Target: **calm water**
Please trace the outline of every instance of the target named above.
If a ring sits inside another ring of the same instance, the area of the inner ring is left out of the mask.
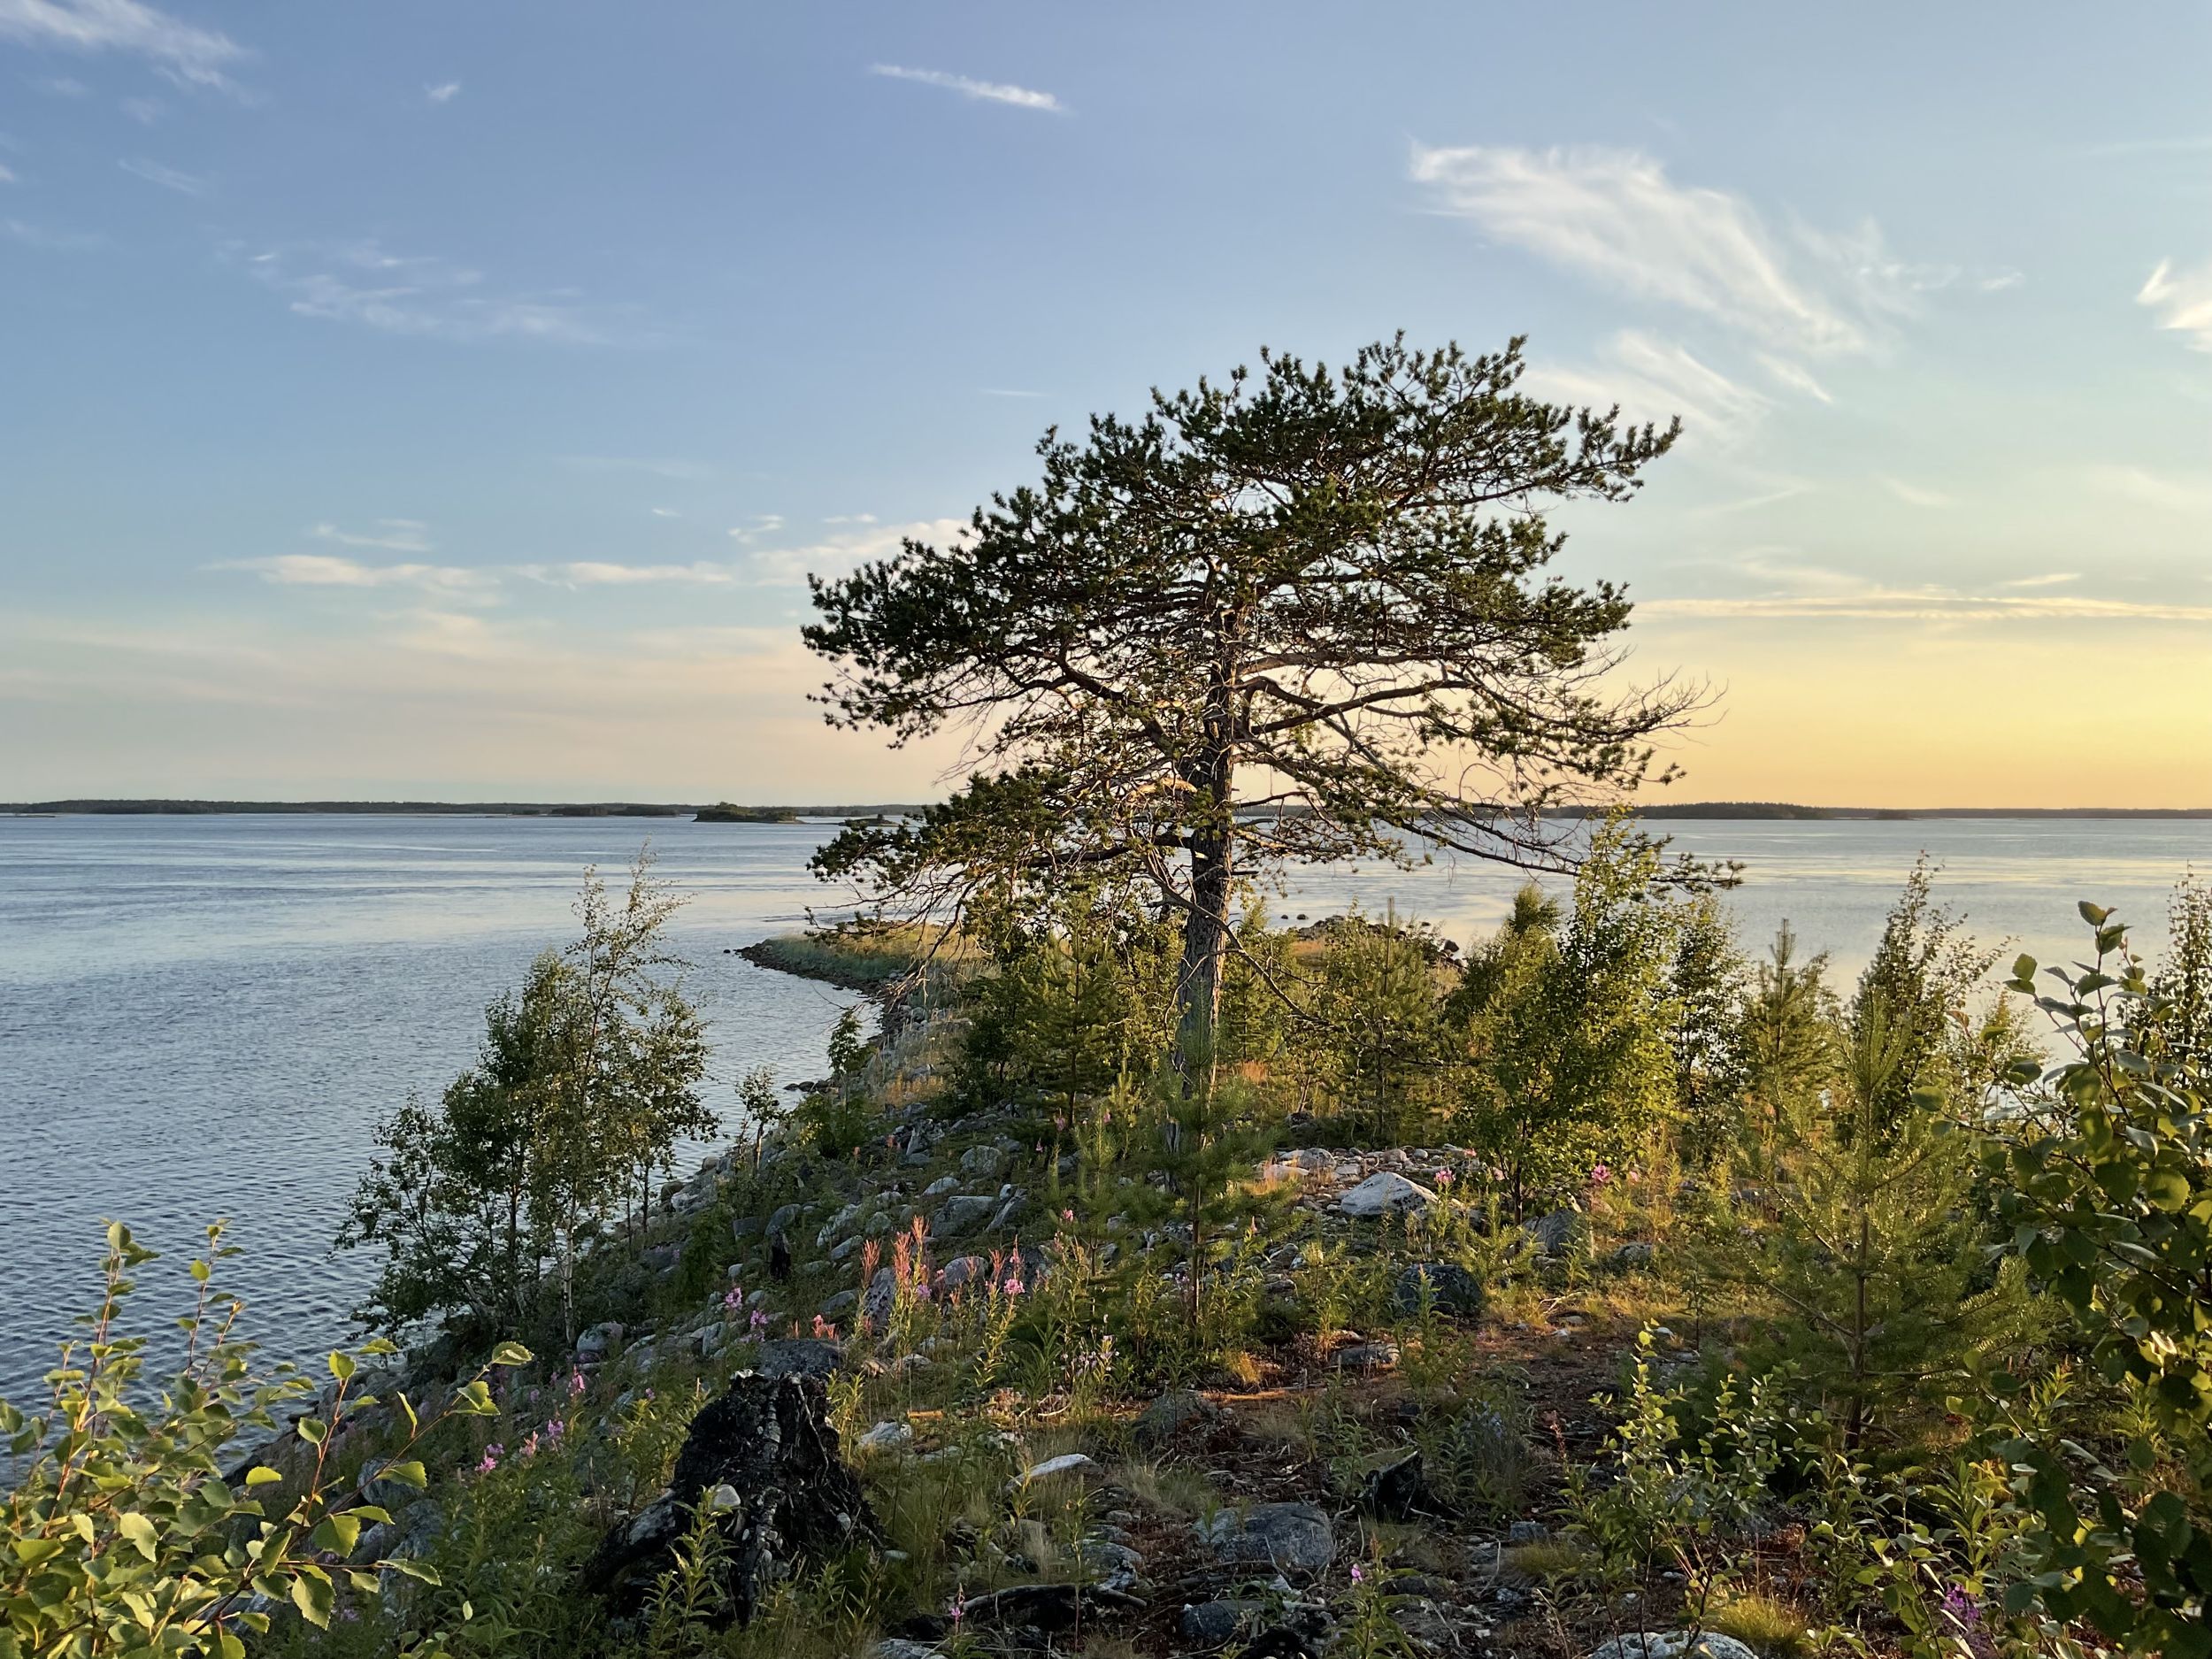
[[[89,1304],[103,1218],[119,1217],[172,1257],[141,1276],[151,1296],[211,1218],[227,1215],[247,1251],[232,1279],[253,1305],[250,1328],[293,1356],[336,1340],[372,1263],[361,1255],[331,1257],[326,1246],[369,1150],[373,1122],[412,1091],[435,1092],[473,1056],[483,1003],[573,930],[570,906],[586,864],[618,872],[649,830],[664,875],[692,898],[676,929],[714,1033],[717,1103],[744,1069],[767,1063],[787,1081],[817,1074],[844,993],[755,968],[725,950],[798,926],[826,896],[803,869],[826,828],[627,821],[273,817],[0,819],[0,1396],[28,1400],[71,1314]],[[2212,823],[1936,820],[1902,823],[1709,823],[1671,826],[1682,849],[1747,861],[1747,880],[1730,900],[1755,945],[1787,916],[1805,941],[1855,972],[1913,856],[1924,847],[1944,864],[1939,891],[1984,937],[2049,958],[2078,949],[2077,897],[2117,906],[2156,938],[2168,887],[2187,864],[2212,865]],[[1496,923],[1518,880],[1511,873],[1468,864],[1311,873],[1276,902],[1285,916],[1397,905],[1464,941]]]

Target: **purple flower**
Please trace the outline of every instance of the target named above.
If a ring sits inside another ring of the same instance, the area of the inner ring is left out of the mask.
[[[556,1417],[546,1423],[542,1432],[544,1440],[549,1446],[558,1446],[565,1435],[565,1420]]]
[[[479,1474],[488,1474],[495,1469],[504,1453],[503,1443],[494,1442],[487,1446],[481,1459],[476,1467]]]
[[[750,1328],[756,1333],[764,1331],[770,1323],[764,1310],[756,1309],[751,1313],[749,1321]]]
[[[1593,1187],[1605,1185],[1611,1179],[1611,1171],[1609,1165],[1603,1163],[1599,1163],[1593,1167],[1588,1179]]]
[[[1000,1287],[1008,1297],[1015,1297],[1023,1294],[1024,1286],[1020,1278],[1010,1274]]]
[[[742,1308],[744,1301],[744,1294],[741,1286],[733,1285],[726,1293],[722,1300],[724,1309],[727,1312],[733,1314],[737,1312]]]
[[[964,1599],[956,1594],[948,1604],[948,1614],[952,1622],[956,1625],[964,1618]]]
[[[1350,1580],[1355,1584],[1362,1583],[1364,1579],[1363,1569],[1359,1564],[1356,1563],[1350,1567]]]
[[[587,1383],[580,1369],[572,1371],[569,1382],[569,1391],[572,1398],[582,1395],[586,1390]]]
[[[519,1449],[519,1455],[525,1458],[534,1456],[539,1448],[539,1436],[534,1431],[526,1436]]]

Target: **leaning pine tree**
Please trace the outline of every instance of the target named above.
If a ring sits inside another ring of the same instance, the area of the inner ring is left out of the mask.
[[[849,829],[816,856],[818,874],[856,883],[887,911],[948,913],[977,891],[1049,886],[1106,870],[1142,880],[1179,922],[1179,1054],[1211,1056],[1240,882],[1288,862],[1406,857],[1407,837],[1532,868],[1563,868],[1572,854],[1543,810],[1629,791],[1651,774],[1654,736],[1683,722],[1700,700],[1693,688],[1615,683],[1630,603],[1616,584],[1578,588],[1544,572],[1563,542],[1542,513],[1570,499],[1624,500],[1678,433],[1522,396],[1520,342],[1493,356],[1409,349],[1401,339],[1365,348],[1340,373],[1263,351],[1261,371],[1154,399],[1141,420],[1094,416],[1083,445],[1045,434],[1042,480],[979,508],[964,537],[942,547],[917,542],[838,581],[815,578],[807,644],[839,668],[825,695],[832,724],[887,730],[897,744],[964,725],[980,763],[965,788],[917,823]]]

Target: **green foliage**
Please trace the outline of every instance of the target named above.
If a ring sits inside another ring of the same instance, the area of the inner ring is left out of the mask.
[[[1402,860],[1415,835],[1480,856],[1557,857],[1560,835],[1532,808],[1630,789],[1652,769],[1651,737],[1682,721],[1700,694],[1673,687],[1623,690],[1604,643],[1628,622],[1627,600],[1609,583],[1583,590],[1541,573],[1563,541],[1541,515],[1553,503],[1625,500],[1675,434],[1527,398],[1518,341],[1492,357],[1412,349],[1396,339],[1366,348],[1339,372],[1265,351],[1260,368],[1155,398],[1141,419],[1095,417],[1081,444],[1048,433],[1039,445],[1042,479],[978,509],[969,534],[941,546],[910,541],[898,556],[814,586],[808,646],[837,665],[828,718],[905,741],[972,720],[980,764],[966,789],[914,824],[849,830],[816,858],[824,877],[853,880],[886,905],[928,914],[1007,885],[1041,893],[1104,871],[1145,883],[1183,933],[1174,987],[1180,1044],[1219,1053],[1217,1022],[1239,883],[1288,864],[1363,856]],[[1239,811],[1256,777],[1282,816]]]
[[[1462,1069],[1461,1122],[1470,1144],[1502,1170],[1517,1209],[1578,1194],[1597,1166],[1628,1163],[1642,1153],[1656,1126],[1676,1115],[1677,1060],[1669,1039],[1678,1019],[1671,973],[1682,927],[1682,912],[1658,891],[1663,873],[1658,852],[1617,815],[1599,828],[1578,872],[1571,914],[1555,937],[1533,921],[1514,926],[1471,969],[1465,1025],[1470,1064]]]
[[[283,1366],[257,1375],[253,1344],[234,1333],[242,1304],[215,1286],[215,1264],[236,1253],[211,1225],[206,1254],[190,1263],[199,1294],[183,1325],[184,1363],[167,1386],[151,1397],[141,1384],[147,1339],[124,1333],[120,1323],[137,1270],[157,1256],[119,1224],[110,1225],[100,1309],[79,1321],[86,1334],[65,1346],[48,1409],[34,1416],[0,1401],[0,1434],[23,1470],[5,1497],[0,1568],[0,1655],[8,1659],[82,1659],[156,1653],[237,1659],[284,1607],[321,1631],[348,1598],[377,1595],[388,1574],[433,1579],[432,1569],[415,1560],[357,1559],[364,1529],[391,1517],[335,1479],[334,1449],[385,1405],[362,1387],[362,1363],[393,1353],[386,1342],[328,1355],[326,1386]],[[389,1403],[401,1425],[360,1484],[425,1485],[415,1444],[447,1417],[491,1412],[480,1371],[437,1417],[425,1422],[403,1394]],[[255,1462],[234,1489],[222,1471],[249,1439],[277,1432],[280,1411],[304,1405],[292,1426],[299,1448],[284,1471]],[[493,1357],[495,1366],[527,1363],[528,1353],[510,1343]],[[409,1647],[416,1654],[442,1653],[445,1639],[433,1633]]]
[[[679,902],[650,878],[650,855],[641,851],[625,901],[612,904],[595,872],[588,871],[579,906],[581,936],[565,954],[545,953],[533,964],[518,998],[503,996],[488,1006],[479,1062],[453,1083],[434,1109],[413,1100],[376,1131],[381,1153],[362,1181],[337,1242],[342,1247],[381,1246],[386,1257],[374,1290],[358,1315],[366,1325],[396,1334],[431,1315],[445,1315],[480,1337],[521,1330],[534,1313],[549,1271],[555,1277],[565,1333],[574,1337],[574,1268],[580,1240],[636,1194],[641,1218],[654,1171],[668,1170],[680,1138],[710,1133],[717,1120],[698,1094],[707,1060],[703,1022],[670,974],[680,965],[662,949],[661,934]]]
[[[1932,868],[1924,854],[1916,863],[1886,920],[1869,964],[1863,972],[1847,1018],[1847,1036],[1855,1043],[1865,1041],[1874,1024],[1882,1026],[1882,1043],[1893,1052],[1870,1109],[1884,1124],[1905,1114],[1916,1094],[1934,1092],[1956,1102],[1974,1098],[2013,1056],[2008,1053],[1994,1063],[1978,1050],[1975,1029],[1968,1016],[1970,997],[1995,962],[1995,953],[1977,944],[1963,930],[1962,918],[1933,904]]]
[[[1777,1297],[1788,1312],[1762,1346],[1796,1363],[1806,1385],[1821,1392],[1849,1450],[1858,1448],[1878,1424],[1894,1444],[1925,1431],[1929,1418],[1903,1409],[1916,1403],[1931,1408],[2024,1345],[2032,1327],[2024,1279],[2016,1270],[1985,1280],[1984,1230],[1970,1202],[1975,1165],[1973,1144],[1941,1115],[1941,1100],[1923,1093],[1893,1108],[1895,1075],[1912,1056],[1913,1033],[1887,1025],[1877,996],[1863,1008],[1843,1064],[1823,1089],[1788,1099],[1769,1140],[1739,1153],[1734,1179],[1749,1195],[1731,1205],[1731,1219],[1750,1247],[1736,1249],[1732,1263],[1745,1283]]]
[[[2012,988],[2043,1009],[2073,1056],[2046,1076],[2030,1061],[2014,1068],[2010,1110],[1997,1118],[1993,1169],[2013,1247],[2078,1322],[2101,1374],[2131,1389],[2144,1413],[2109,1463],[2060,1434],[2018,1432],[1999,1448],[2016,1472],[2015,1490],[2036,1522],[2025,1542],[2032,1569],[2007,1590],[2008,1607],[2039,1606],[2062,1620],[2085,1618],[2132,1651],[2183,1655],[2212,1654],[2212,1082],[2191,1049],[2195,1006],[2162,995],[2128,948],[2125,927],[2103,909],[2084,902],[2080,911],[2093,933],[2093,963],[2078,972],[2048,968],[2049,989],[2038,990],[2036,962],[2024,956],[2014,965]],[[2190,981],[2186,963],[2160,977],[2168,989]],[[2186,930],[2176,941],[2185,955],[2200,948]],[[2163,1041],[2170,1020],[2179,1040]]]

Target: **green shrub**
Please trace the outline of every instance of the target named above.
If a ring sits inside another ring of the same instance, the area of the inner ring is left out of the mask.
[[[344,1429],[362,1430],[380,1401],[356,1389],[361,1358],[391,1355],[388,1342],[329,1355],[326,1388],[285,1365],[257,1376],[251,1344],[234,1333],[243,1304],[213,1287],[214,1263],[236,1253],[211,1225],[206,1253],[189,1265],[199,1295],[183,1326],[182,1368],[157,1396],[138,1386],[147,1339],[120,1333],[135,1271],[157,1256],[119,1224],[110,1225],[99,1310],[81,1320],[86,1334],[65,1345],[48,1409],[34,1416],[0,1401],[0,1432],[24,1470],[6,1498],[0,1578],[0,1659],[83,1659],[151,1653],[240,1659],[247,1633],[269,1630],[272,1607],[291,1606],[311,1626],[327,1628],[344,1594],[376,1595],[388,1574],[434,1578],[430,1568],[408,1559],[352,1563],[363,1528],[391,1518],[336,1480],[335,1448]],[[437,1417],[424,1422],[403,1394],[391,1403],[404,1432],[364,1479],[423,1487],[426,1472],[406,1453],[447,1415],[495,1415],[483,1371],[477,1372]],[[311,1408],[292,1425],[301,1448],[289,1472],[254,1463],[234,1490],[221,1471],[249,1438],[276,1433],[280,1410],[298,1402]],[[520,1364],[530,1356],[511,1343],[491,1363]],[[410,1651],[442,1653],[442,1637],[430,1633]]]

